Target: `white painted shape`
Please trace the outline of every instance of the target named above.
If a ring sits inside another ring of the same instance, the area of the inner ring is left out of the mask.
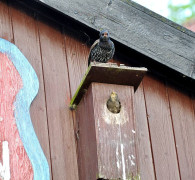
[[[135,156],[133,154],[131,155],[132,159],[135,159]]]
[[[117,168],[120,169],[121,168],[120,163],[120,159],[118,149],[118,143],[116,149],[116,154],[117,164]]]
[[[3,150],[2,152],[3,166],[0,162],[0,178],[3,180],[10,180],[10,166],[9,162],[10,164],[9,151],[8,143],[7,141],[3,141],[3,148],[2,146]]]
[[[131,130],[133,131],[131,132],[135,134],[136,133],[135,130]]]
[[[123,175],[123,180],[126,180],[126,176],[125,165],[124,150],[124,147],[122,143],[121,146],[121,151],[122,161]]]
[[[135,166],[135,164],[133,160],[131,160],[131,166]]]

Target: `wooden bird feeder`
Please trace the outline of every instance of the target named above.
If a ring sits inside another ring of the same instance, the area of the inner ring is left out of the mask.
[[[110,179],[128,179],[137,174],[137,159],[135,141],[135,132],[136,132],[134,124],[135,120],[134,114],[134,94],[147,70],[146,68],[140,68],[128,67],[123,65],[119,66],[115,64],[92,64],[89,67],[80,85],[71,102],[70,106],[73,110],[76,106],[76,120],[79,124],[78,137],[78,152],[79,174],[81,180]],[[116,93],[121,104],[121,108],[119,113],[113,113],[109,111],[106,104],[112,92]]]

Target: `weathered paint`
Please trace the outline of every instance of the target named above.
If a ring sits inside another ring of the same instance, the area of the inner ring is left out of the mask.
[[[135,128],[134,125],[134,113],[133,100],[134,88],[130,86],[117,85],[113,84],[92,83],[85,95],[78,106],[76,113],[76,118],[78,122],[79,126],[78,153],[79,170],[80,180],[100,178],[107,179],[118,179],[129,180],[132,175],[136,175],[138,171],[137,168],[137,159],[135,139],[135,135],[131,130]],[[106,103],[112,91],[117,92],[119,98],[121,103],[121,109],[120,113],[111,115],[110,116],[111,112],[106,108]],[[107,109],[107,113],[105,113],[105,108]]]
[[[32,166],[28,157],[26,153],[18,132],[16,122],[14,115],[14,105],[13,105],[16,95],[22,87],[22,81],[17,71],[10,60],[9,59],[5,54],[0,53],[0,84],[1,88],[0,93],[1,104],[0,113],[1,120],[0,125],[0,140],[2,144],[2,170],[0,174],[3,179],[8,179],[10,178],[5,178],[5,171],[7,171],[8,166],[5,166],[4,156],[6,152],[4,142],[7,141],[9,146],[10,167],[11,179],[23,179],[24,176],[29,179],[33,179],[33,173]]]
[[[0,178],[2,178],[4,180],[10,180],[10,166],[9,161],[10,163],[9,150],[8,143],[7,141],[3,141],[3,149],[2,147],[3,151],[2,154],[3,154],[2,156],[3,160],[3,164],[0,163]]]
[[[1,108],[0,112],[4,114],[0,114],[1,120],[1,124],[5,123],[5,127],[2,125],[0,126],[1,136],[1,141],[7,140],[9,144],[10,156],[10,164],[11,178],[18,179],[22,179],[26,180],[33,179],[33,175],[35,180],[45,180],[49,179],[49,169],[48,164],[35,133],[33,127],[30,117],[29,109],[31,103],[37,94],[38,93],[39,85],[38,79],[34,70],[31,66],[28,61],[16,46],[7,41],[3,39],[0,39],[0,51],[1,67],[0,71],[1,89],[0,93],[1,99]],[[22,170],[19,168],[25,168]]]

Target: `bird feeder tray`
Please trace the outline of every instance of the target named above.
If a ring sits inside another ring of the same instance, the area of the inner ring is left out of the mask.
[[[111,84],[122,85],[126,85],[133,86],[135,92],[138,87],[144,76],[147,71],[147,69],[143,67],[139,68],[140,67],[132,67],[124,66],[122,63],[119,67],[116,63],[94,63],[92,62],[89,66],[75,94],[72,99],[70,104],[70,108],[73,109],[78,105],[82,98],[85,93],[92,82],[104,83]]]

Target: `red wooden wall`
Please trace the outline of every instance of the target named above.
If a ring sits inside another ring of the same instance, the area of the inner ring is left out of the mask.
[[[50,165],[51,179],[56,180],[78,180],[77,148],[77,144],[75,136],[76,123],[74,113],[70,111],[68,107],[71,98],[74,94],[87,68],[87,58],[89,51],[89,47],[77,38],[75,34],[71,35],[65,26],[53,22],[28,9],[19,7],[12,6],[10,1],[0,0],[0,37],[5,39],[13,43],[19,48],[29,61],[34,68],[38,76],[40,84],[40,89],[38,95],[32,104],[31,109],[31,115],[35,130],[41,145]],[[195,176],[195,105],[194,94],[168,83],[165,79],[161,79],[152,75],[147,75],[139,87],[135,94],[136,140],[139,159],[138,163],[139,171],[143,180],[151,180],[155,179],[162,180],[175,180],[179,179],[186,180],[193,180]]]

